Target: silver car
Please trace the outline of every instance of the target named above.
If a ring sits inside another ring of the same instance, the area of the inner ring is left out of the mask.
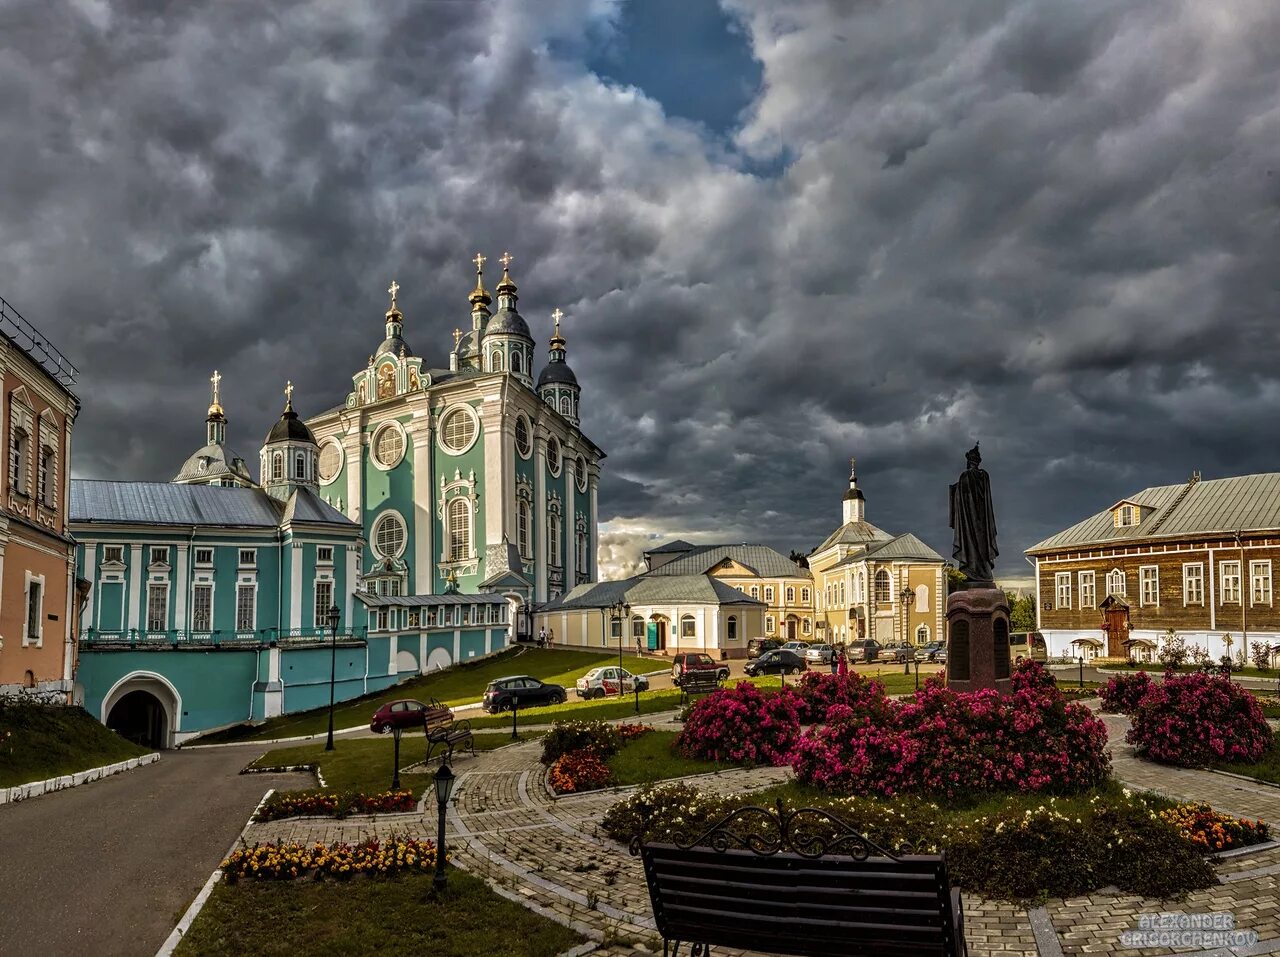
[[[827,644],[812,644],[804,653],[804,657],[807,663],[827,664],[831,661],[834,651],[831,645]]]

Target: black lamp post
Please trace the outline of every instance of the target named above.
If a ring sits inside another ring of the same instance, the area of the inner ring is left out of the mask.
[[[455,784],[455,775],[450,767],[443,761],[435,776],[434,781],[438,810],[438,832],[436,868],[432,887],[437,891],[443,890],[447,883],[446,868],[446,837],[445,832],[447,807]]]
[[[334,722],[333,718],[336,665],[336,637],[341,614],[339,607],[335,604],[328,611],[328,622],[331,633],[331,660],[330,697],[328,719],[328,729],[325,750],[330,751],[334,750]]]
[[[901,594],[900,598],[903,608],[903,643],[906,645],[909,652],[912,650],[912,645],[908,636],[909,622],[909,602],[914,599],[914,592],[909,588],[904,588]],[[904,660],[904,674],[910,674],[911,670],[910,665],[910,660]]]

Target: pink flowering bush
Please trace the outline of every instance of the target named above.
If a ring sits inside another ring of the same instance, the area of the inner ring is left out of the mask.
[[[1167,674],[1163,683],[1150,689],[1131,716],[1132,724],[1127,739],[1141,755],[1155,761],[1187,767],[1201,767],[1219,762],[1253,763],[1261,759],[1271,743],[1272,736],[1259,701],[1229,679],[1200,672]]]
[[[753,765],[785,765],[800,732],[800,704],[798,696],[791,690],[764,693],[752,683],[741,682],[733,688],[719,690],[704,697],[691,707],[675,746],[684,757],[726,763]]]
[[[840,676],[809,671],[802,676],[795,689],[800,708],[800,720],[802,724],[820,723],[826,720],[829,708],[837,704],[846,706],[856,713],[882,717],[887,713],[888,703],[883,684],[866,678],[854,671]]]
[[[999,791],[1074,793],[1098,785],[1109,773],[1105,726],[1082,705],[1065,702],[1052,677],[1038,663],[1027,661],[1013,675],[1012,694],[1005,696],[993,690],[954,692],[933,678],[911,699],[888,702],[883,716],[840,705],[830,707],[826,723],[803,735],[793,750],[792,763],[799,781],[837,793],[865,795],[929,794],[954,795]]]
[[[1133,714],[1141,700],[1154,684],[1146,671],[1139,671],[1133,674],[1122,674],[1112,677],[1099,693],[1104,711],[1112,713]]]

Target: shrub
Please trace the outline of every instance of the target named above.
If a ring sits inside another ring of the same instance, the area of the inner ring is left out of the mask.
[[[1271,744],[1272,736],[1257,698],[1241,688],[1229,679],[1200,672],[1168,674],[1162,684],[1152,687],[1132,714],[1132,726],[1126,737],[1139,754],[1158,762],[1188,767],[1201,767],[1217,762],[1257,762]]]
[[[1153,684],[1149,674],[1143,670],[1133,674],[1123,674],[1112,677],[1099,692],[1102,703],[1102,709],[1107,712],[1129,714],[1134,711],[1142,697],[1149,691]]]
[[[1252,649],[1252,660],[1255,667],[1259,670],[1265,672],[1269,670],[1271,655],[1271,649],[1268,643],[1264,641],[1254,642]]]
[[[792,763],[799,781],[830,791],[859,795],[940,794],[950,796],[996,791],[1050,791],[1069,794],[1098,784],[1109,772],[1105,726],[1082,705],[1065,702],[1051,675],[1036,662],[1025,661],[1016,669],[1009,697],[992,690],[956,693],[931,678],[912,699],[890,703],[884,717],[861,714],[839,704],[828,710],[827,723],[806,733],[795,746]]]
[[[551,765],[564,754],[591,749],[603,759],[615,753],[624,741],[618,727],[598,721],[585,721],[557,722],[543,740],[542,764]]]
[[[587,749],[569,752],[556,759],[549,769],[548,778],[553,789],[559,793],[573,793],[600,789],[608,785],[611,774],[610,769],[601,756],[594,750]]]
[[[799,700],[799,716],[801,723],[812,724],[824,721],[831,706],[838,704],[846,706],[856,712],[881,716],[887,712],[887,699],[883,684],[866,678],[854,671],[844,675],[832,675],[808,670],[802,677],[794,690]]]
[[[798,696],[791,690],[764,693],[752,683],[740,682],[736,687],[715,691],[694,704],[677,739],[676,748],[687,758],[747,765],[782,765],[787,763],[800,731],[800,706]]]
[[[1189,653],[1185,640],[1170,629],[1166,634],[1157,656],[1161,664],[1168,668],[1175,669],[1187,663]]]
[[[352,814],[399,813],[415,811],[417,803],[410,790],[398,790],[369,795],[359,792],[278,792],[256,812],[254,820],[262,822],[297,816],[312,816],[343,817]]]

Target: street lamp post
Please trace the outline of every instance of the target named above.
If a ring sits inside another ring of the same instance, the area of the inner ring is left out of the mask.
[[[331,634],[331,658],[330,697],[328,717],[328,729],[325,750],[330,751],[334,750],[334,705],[336,665],[336,641],[338,625],[340,620],[341,611],[335,603],[328,611],[328,623]]]
[[[400,779],[399,758],[401,738],[403,731],[403,726],[396,724],[392,730],[394,741],[394,763],[393,780],[390,788],[394,791],[400,790]]]
[[[909,588],[904,588],[900,596],[901,603],[903,608],[903,642],[907,647],[910,652],[911,649],[911,643],[908,636],[909,622],[909,603],[914,597],[914,592]],[[909,660],[904,660],[904,675],[910,674],[911,669]]]
[[[446,868],[446,838],[445,831],[447,807],[455,782],[454,772],[443,761],[435,776],[434,781],[438,810],[438,837],[436,851],[436,867],[433,882],[433,889],[441,892],[447,884]]]

